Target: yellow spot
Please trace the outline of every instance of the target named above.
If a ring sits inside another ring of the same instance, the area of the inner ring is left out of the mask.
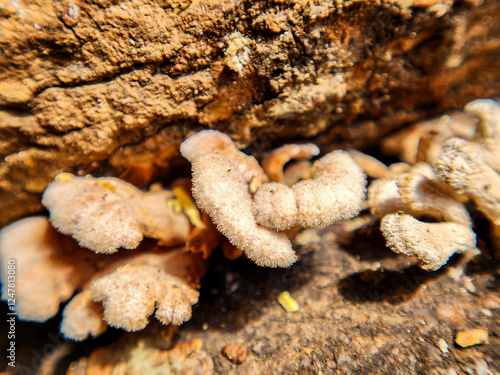
[[[299,309],[299,305],[297,301],[292,298],[288,291],[283,291],[278,298],[278,300],[280,304],[286,312],[291,313],[291,312],[295,312]]]
[[[58,183],[62,184],[68,182],[74,178],[74,175],[70,173],[62,172],[64,173],[59,173],[57,176],[56,174],[55,181]]]
[[[116,191],[115,190],[115,188],[111,183],[107,182],[96,181],[94,184],[94,186],[99,186],[104,188],[112,192]]]
[[[455,341],[459,346],[463,347],[467,347],[480,344],[489,344],[488,337],[488,331],[484,329],[474,329],[472,330],[458,332]]]
[[[167,203],[168,203],[169,208],[175,213],[177,213],[177,214],[182,212],[182,204],[179,199],[175,198],[176,199],[169,199]]]
[[[200,214],[194,202],[189,194],[181,187],[175,187],[173,190],[174,194],[179,202],[184,212],[188,217],[194,226],[200,227],[204,225],[201,219]]]

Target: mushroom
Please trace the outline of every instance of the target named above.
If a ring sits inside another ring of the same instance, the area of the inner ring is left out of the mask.
[[[289,239],[280,232],[298,225],[305,227],[328,225],[338,220],[352,217],[360,211],[365,192],[365,176],[362,170],[346,151],[334,151],[315,162],[312,168],[312,178],[298,182],[291,188],[279,182],[264,183],[264,179],[260,179],[261,184],[252,197],[252,179],[244,176],[245,170],[238,161],[249,157],[242,155],[231,142],[229,137],[214,131],[204,131],[187,139],[181,146],[181,152],[192,164],[192,192],[198,206],[210,216],[216,225],[218,230],[227,237],[231,244],[240,249],[252,260],[261,266],[278,267],[288,267],[297,259]],[[279,179],[283,179],[283,163],[293,157],[310,157],[319,151],[314,145],[286,145],[281,148],[268,159],[268,167]],[[224,147],[203,144],[211,140],[220,141]]]
[[[485,157],[485,150],[479,144],[458,138],[452,138],[443,145],[443,152],[436,160],[434,164],[434,169],[439,179],[463,195],[472,199],[477,205],[478,209],[482,211],[495,225],[500,225],[500,174],[490,166]]]
[[[55,180],[46,190],[43,195],[42,203],[50,212],[50,221],[61,233],[73,236],[82,247],[88,248],[97,253],[111,253],[116,252],[118,248],[132,249],[136,248],[145,236],[158,239],[162,245],[169,246],[181,244],[185,242],[189,234],[190,225],[187,217],[182,213],[176,213],[170,208],[169,200],[176,198],[174,193],[166,190],[143,192],[132,185],[116,178],[109,178],[77,177],[67,173],[63,173],[56,176]]]
[[[230,157],[237,165],[241,174],[253,193],[265,182],[269,182],[269,179],[255,158],[247,155],[240,151],[232,141],[230,137],[223,133],[212,130],[204,130],[189,137],[181,144],[180,151],[184,158],[193,163],[197,157],[210,154],[215,154],[224,155]]]
[[[209,154],[197,157],[192,163],[193,181],[192,192],[198,206],[210,216],[216,225],[218,230],[235,246],[244,251],[246,255],[258,265],[272,267],[286,267],[296,262],[296,256],[288,239],[285,235],[257,225],[253,213],[252,198],[247,184],[237,164],[227,156],[216,154]]]
[[[61,331],[67,338],[78,341],[101,334],[109,325],[131,331],[142,330],[146,325],[149,317],[157,306],[156,317],[164,324],[172,323],[178,325],[190,318],[192,305],[198,301],[198,292],[192,287],[199,287],[199,282],[206,269],[206,263],[200,254],[193,254],[182,248],[176,249],[167,249],[157,246],[148,247],[150,243],[143,246],[131,255],[125,255],[104,267],[89,280],[81,292],[76,295],[64,309]]]
[[[181,279],[152,266],[127,264],[93,282],[90,288],[93,301],[102,301],[104,310],[104,319],[108,325],[121,328],[131,332],[143,329],[148,324],[148,317],[156,310],[155,316],[164,324],[180,325],[191,317],[191,306],[198,301],[198,292],[189,286]]]
[[[388,179],[378,179],[373,181],[368,190],[368,205],[371,209],[373,215],[380,219],[387,214],[401,211],[415,217],[430,216],[440,221],[454,222],[464,225],[471,226],[471,219],[459,196],[447,185],[437,180],[430,165],[422,162],[412,167],[409,172],[403,173],[396,177]]]
[[[283,170],[285,164],[294,159],[296,160],[301,159],[309,159],[319,154],[320,150],[315,144],[286,144],[270,152],[262,162],[262,166],[265,172],[269,177],[272,182],[285,183],[285,178]]]
[[[36,216],[20,220],[2,229],[0,233],[0,254],[1,262],[4,266],[12,263],[16,266],[15,283],[15,308],[20,320],[45,321],[57,314],[60,304],[70,299],[75,291],[96,272],[99,257],[80,248],[70,238],[66,238],[53,229],[46,217]],[[9,272],[1,272],[2,288],[2,299],[9,300]]]
[[[387,246],[396,253],[418,257],[420,261],[419,266],[425,270],[432,271],[439,269],[442,265],[446,264],[449,258],[455,253],[476,252],[476,235],[468,226],[452,223],[427,223],[421,222],[409,215],[396,213],[385,215],[381,222],[381,230],[387,242]]]
[[[290,188],[285,185],[277,183],[271,183],[263,184],[254,197],[255,216],[258,223],[271,229],[285,230],[298,225],[307,228],[328,225],[339,220],[353,217],[359,213],[365,194],[365,175],[359,166],[347,152],[338,150],[326,155],[313,164],[312,178],[298,182]]]

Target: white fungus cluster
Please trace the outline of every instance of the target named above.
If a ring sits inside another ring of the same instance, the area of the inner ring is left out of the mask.
[[[341,151],[335,151],[314,162],[311,179],[300,181],[290,187],[280,182],[266,182],[268,176],[262,177],[260,165],[253,163],[249,169],[248,160],[256,160],[239,152],[233,153],[237,146],[227,144],[229,137],[221,133],[209,130],[201,132],[187,139],[181,146],[181,153],[192,163],[193,179],[192,192],[198,206],[210,216],[221,233],[225,235],[232,244],[244,251],[249,258],[259,265],[270,267],[286,267],[294,263],[297,258],[290,241],[281,231],[297,226],[308,227],[324,226],[339,220],[355,216],[360,210],[365,194],[365,174],[348,153]],[[299,148],[285,147],[281,148],[287,156],[271,155],[278,161],[266,164],[284,165],[279,161],[294,158],[308,158],[318,153],[317,148],[308,145],[307,149],[294,145]],[[208,145],[223,145],[219,148],[207,153]],[[255,176],[260,176],[259,184],[253,184]],[[274,174],[284,180],[280,173]],[[228,147],[232,153],[227,152]]]
[[[368,205],[376,217],[381,218],[381,230],[387,241],[387,245],[395,252],[419,258],[421,268],[428,270],[437,270],[448,261],[449,257],[455,253],[466,253],[466,259],[476,254],[476,236],[472,229],[472,221],[464,204],[469,199],[475,203],[476,208],[484,213],[491,223],[492,240],[497,247],[500,242],[500,151],[500,105],[492,100],[476,100],[465,106],[465,114],[455,114],[414,126],[415,127],[400,132],[413,137],[406,137],[412,141],[398,146],[399,152],[406,159],[417,163],[402,169],[400,173],[391,173],[391,167],[384,169],[377,165],[376,172],[379,178],[371,183],[368,193]],[[365,166],[369,168],[374,164],[359,154],[357,157],[366,161]],[[427,217],[440,222],[426,222],[418,220]],[[397,134],[393,140],[397,140],[402,136]]]

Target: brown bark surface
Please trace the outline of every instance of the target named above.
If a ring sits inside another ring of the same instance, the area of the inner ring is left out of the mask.
[[[177,151],[179,144],[189,133],[208,127],[225,131],[242,146],[250,146],[256,155],[285,139],[314,137],[319,145],[346,141],[358,147],[368,145],[392,128],[457,107],[477,97],[491,97],[499,94],[500,5],[497,1],[361,1],[284,0],[266,1],[201,0],[188,1],[38,0],[14,2],[0,0],[0,7],[0,222],[1,226],[27,214],[41,210],[40,195],[56,174],[62,171],[120,176],[142,187],[154,180],[166,180],[173,168],[183,163]]]

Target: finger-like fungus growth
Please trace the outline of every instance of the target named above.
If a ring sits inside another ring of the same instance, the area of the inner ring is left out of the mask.
[[[498,244],[500,217],[500,126],[500,105],[493,100],[476,100],[465,107],[466,114],[455,113],[452,117],[444,116],[440,119],[417,125],[405,132],[417,131],[419,137],[410,139],[413,145],[419,144],[418,149],[402,145],[401,152],[413,149],[412,155],[417,155],[414,160],[433,160],[433,170],[428,163],[417,163],[407,172],[395,177],[375,180],[368,189],[368,204],[376,217],[382,218],[382,231],[391,249],[399,253],[418,256],[421,260],[423,268],[431,270],[439,268],[455,252],[467,251],[470,256],[473,252],[475,240],[472,230],[472,221],[463,203],[469,197],[491,222],[492,242]],[[438,129],[441,129],[439,147],[421,147],[425,141],[425,137]],[[393,216],[398,211],[420,218],[428,216],[447,223],[422,223],[409,216]],[[436,231],[435,228],[449,232],[449,236],[428,235]],[[420,229],[407,232],[400,230],[394,232],[396,228],[403,228],[403,223],[405,228],[409,226]],[[477,130],[475,137],[471,130],[477,121]],[[478,120],[468,115],[475,115]],[[398,147],[397,142],[392,145]]]
[[[430,179],[419,173],[406,173],[399,177],[396,182],[400,193],[402,202],[413,212],[419,216],[426,215],[432,216],[438,220],[460,224],[471,227],[472,223],[469,214],[465,207],[455,192],[448,186],[434,179]]]
[[[442,144],[448,139],[457,136],[466,139],[472,139],[474,136],[476,120],[464,113],[456,112],[449,115],[444,115],[439,118],[419,123],[408,128],[401,130],[394,135],[387,138],[382,142],[382,148],[387,154],[398,155],[402,161],[413,165],[418,162],[422,162],[432,163],[437,156],[441,153]]]
[[[156,310],[155,316],[164,324],[170,323],[179,325],[191,317],[191,306],[198,301],[198,292],[190,287],[181,279],[164,272],[155,267],[144,265],[133,265],[129,264],[118,268],[117,270],[93,282],[90,289],[93,301],[102,301],[104,309],[104,319],[111,326],[122,328],[128,331],[135,331],[143,329],[148,324],[148,317]]]
[[[96,336],[103,332],[107,327],[106,323],[115,327],[131,330],[138,330],[144,328],[148,321],[147,317],[154,311],[155,301],[161,300],[164,311],[156,313],[166,325],[171,317],[173,324],[179,324],[189,318],[192,304],[196,303],[198,293],[191,287],[199,287],[199,282],[205,271],[206,265],[200,254],[193,254],[182,248],[178,249],[166,249],[156,246],[148,249],[149,243],[137,250],[138,254],[134,255],[127,253],[123,256],[117,258],[112,262],[95,274],[82,291],[76,295],[64,309],[61,331],[67,338],[79,341],[91,336]],[[170,306],[168,314],[164,310]],[[123,268],[128,270],[124,276]],[[141,301],[145,301],[145,305],[140,305]],[[167,283],[171,289],[166,290]],[[127,283],[127,276],[131,277]],[[131,266],[134,271],[130,271]]]
[[[335,151],[315,162],[312,168],[312,178],[297,183],[291,188],[279,182],[263,183],[252,198],[251,180],[244,177],[241,164],[224,151],[217,151],[217,146],[205,146],[209,151],[197,151],[204,148],[203,142],[212,139],[222,139],[222,150],[237,150],[235,145],[229,146],[230,138],[215,131],[205,131],[188,138],[181,146],[181,152],[192,163],[193,179],[192,191],[198,206],[210,215],[217,227],[229,240],[235,246],[244,251],[247,256],[261,266],[278,267],[286,267],[295,262],[296,257],[289,240],[285,235],[278,232],[297,226],[310,227],[327,225],[339,220],[352,217],[360,211],[365,192],[365,176],[362,170],[347,152]],[[290,145],[284,146],[268,160],[268,169],[274,171],[275,178],[283,180],[283,163],[294,157],[310,157],[317,153],[317,148],[312,145]],[[242,158],[241,153],[237,151],[238,159]]]
[[[328,225],[336,221],[352,217],[359,213],[365,194],[365,175],[360,167],[349,154],[343,151],[335,151],[314,162],[312,169],[312,178],[298,182],[291,189],[284,184],[272,183],[264,184],[256,193],[254,199],[255,216],[258,223],[269,228],[279,230],[285,230],[298,225],[305,227],[314,227]]]
[[[284,183],[285,181],[285,177],[283,171],[284,166],[291,160],[305,159],[309,159],[315,156],[319,155],[320,150],[315,144],[305,144],[301,145],[293,144],[287,144],[272,151],[262,162],[262,167],[267,175],[268,175],[271,181],[275,182]]]
[[[9,259],[16,259],[16,308],[19,318],[24,320],[45,321],[58,313],[60,303],[68,300],[79,287],[96,272],[97,256],[78,247],[74,241],[68,238],[64,238],[54,229],[50,225],[46,217],[37,216],[21,220],[3,228],[0,234],[0,261],[5,268]],[[1,272],[3,289],[1,298],[7,300],[7,272]]]
[[[434,164],[434,168],[438,177],[447,184],[460,193],[474,200],[480,210],[496,225],[500,225],[500,174],[491,167],[486,161],[484,156],[487,151],[483,149],[480,145],[458,138],[453,138],[446,142],[443,148],[443,152],[437,159]]]
[[[171,191],[153,191],[144,193],[132,185],[116,178],[107,178],[77,177],[67,173],[63,173],[57,176],[55,180],[46,190],[43,196],[42,203],[50,212],[50,221],[61,233],[73,236],[79,243],[83,247],[89,248],[97,253],[113,253],[119,248],[132,249],[136,248],[145,236],[158,239],[162,245],[168,246],[181,244],[185,242],[188,236],[190,227],[188,218],[184,214],[172,212],[168,203],[169,199],[176,198]]]
[[[476,237],[473,231],[468,227],[463,225],[452,223],[424,223],[417,220],[410,215],[400,214],[388,214],[381,220],[381,230],[387,241],[387,245],[395,252],[401,254],[418,257],[420,261],[420,267],[426,270],[437,270],[448,261],[449,257],[455,253],[461,253],[469,251],[473,252],[476,248]]]
[[[66,306],[63,311],[63,316],[60,328],[61,333],[67,338],[77,341],[81,341],[89,337],[96,337],[103,333],[107,329],[107,325],[103,318],[103,309],[101,305],[95,303],[92,298],[92,294],[89,289],[85,289],[76,295]]]
[[[264,182],[268,182],[269,179],[255,158],[247,155],[240,151],[232,141],[230,137],[220,132],[212,130],[204,130],[191,136],[182,143],[180,149],[182,156],[192,163],[194,162],[197,157],[210,154],[216,154],[228,156],[237,164],[240,172],[249,186],[253,194]]]
[[[298,210],[298,224],[304,227],[311,227],[329,225],[339,220],[351,218],[358,214],[361,209],[361,204],[365,197],[366,178],[362,169],[346,151],[335,151],[328,154],[314,163],[312,179],[298,182],[293,188]]]
[[[220,232],[226,236],[232,244],[244,251],[247,256],[259,265],[271,267],[287,267],[295,262],[296,256],[288,239],[285,235],[281,234],[260,226],[255,222],[252,205],[252,198],[247,184],[236,163],[226,155],[210,154],[203,156],[197,157],[192,164],[193,178],[193,194],[199,207],[210,215]]]

